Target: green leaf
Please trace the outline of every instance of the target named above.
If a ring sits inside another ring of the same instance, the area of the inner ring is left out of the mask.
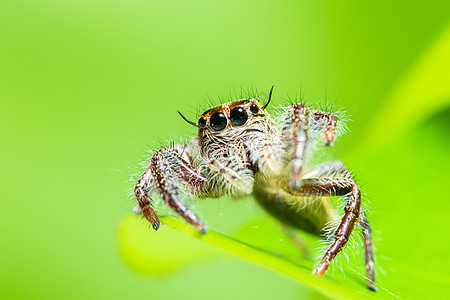
[[[207,247],[203,248],[204,243],[197,243],[184,238],[178,246],[181,236],[177,235],[176,243],[169,242],[173,233],[166,229],[169,226],[243,259],[263,265],[282,273],[319,292],[335,299],[366,299],[374,294],[366,289],[359,281],[347,278],[347,283],[340,283],[327,278],[317,278],[311,275],[312,263],[308,260],[299,260],[295,262],[284,256],[257,248],[212,230],[205,234],[200,234],[196,229],[174,217],[161,217],[163,232],[154,233],[148,231],[136,230],[138,226],[144,228],[140,222],[140,218],[130,215],[123,220],[119,228],[121,245],[129,245],[129,235],[140,237],[136,240],[145,241],[130,252],[130,247],[121,247],[126,260],[134,269],[147,274],[159,274],[164,267],[174,268],[177,263],[193,262],[194,256],[189,261],[189,255],[202,248],[202,252],[195,254],[199,256],[211,254],[215,252]],[[177,249],[177,253],[164,253],[158,250],[168,247],[166,242],[171,244]],[[347,285],[350,280],[356,288],[351,288]],[[176,259],[174,263],[167,263],[172,259]],[[153,239],[160,234],[161,238]],[[145,251],[136,251],[137,248]],[[178,250],[182,248],[182,253]],[[140,253],[137,257],[135,253]]]
[[[162,226],[157,233],[148,227],[144,220],[130,213],[119,225],[118,237],[119,245],[119,250],[123,258],[130,267],[135,271],[142,274],[157,276],[170,273],[177,269],[185,267],[195,263],[207,260],[216,256],[219,254],[215,248],[202,243],[199,243],[182,233],[167,226]]]

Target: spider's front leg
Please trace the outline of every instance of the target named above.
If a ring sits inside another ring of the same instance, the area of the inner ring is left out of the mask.
[[[369,221],[362,203],[361,205],[359,218],[357,223],[361,227],[364,242],[365,258],[366,277],[368,288],[376,292],[377,288],[374,284],[375,274],[373,247],[371,229]],[[349,171],[343,163],[339,161],[334,161],[323,164],[314,169],[303,176],[305,178],[319,178],[332,176],[336,176],[340,177],[349,178]]]
[[[374,271],[371,236],[369,223],[361,206],[361,196],[359,188],[355,181],[348,178],[343,177],[341,178],[309,178],[303,180],[303,185],[297,189],[292,189],[287,181],[282,182],[283,188],[292,195],[303,196],[308,196],[312,195],[321,196],[347,196],[347,203],[344,209],[344,214],[339,225],[334,233],[334,240],[328,248],[320,263],[319,263],[313,272],[321,277],[329,267],[330,263],[347,243],[355,225],[359,219],[363,231],[365,247],[365,259],[368,288],[372,290],[376,290],[374,283]]]
[[[162,148],[155,153],[151,160],[150,165],[139,180],[135,188],[136,197],[144,215],[156,231],[159,227],[159,219],[153,210],[150,205],[150,195],[155,189],[158,191],[165,203],[188,222],[203,233],[207,231],[206,227],[199,219],[196,215],[191,212],[181,200],[181,196],[179,192],[179,184],[185,186],[191,193],[195,194],[201,187],[205,183],[206,179],[192,166],[191,162],[184,157],[177,151]]]
[[[160,221],[158,217],[154,211],[151,204],[149,194],[151,194],[155,187],[155,182],[150,167],[148,167],[139,179],[134,189],[135,195],[139,205],[140,209],[145,217],[152,225],[154,230],[158,230],[160,226]]]
[[[332,113],[315,110],[317,111],[312,111],[312,119],[315,125],[316,126],[317,126],[321,129],[325,129],[324,134],[324,144],[327,146],[331,145],[331,144],[335,138],[336,132],[336,124],[338,119],[336,115]]]
[[[344,215],[341,220],[340,224],[334,233],[334,240],[326,252],[318,266],[315,268],[314,273],[322,276],[328,268],[330,263],[347,243],[360,214],[361,202],[361,195],[357,183],[350,179],[336,179],[308,179],[304,181],[304,185],[299,190],[300,193],[309,195],[314,194],[324,196],[332,196],[347,195],[348,198],[347,203],[344,209]]]
[[[290,183],[290,187],[294,189],[301,187],[301,174],[308,138],[308,122],[310,110],[302,104],[294,103],[288,109],[287,114],[282,131],[282,138],[284,146],[285,154],[284,160],[285,164],[289,164]]]
[[[337,116],[331,113],[320,111],[312,111],[307,107],[299,103],[295,103],[288,107],[287,112],[282,130],[282,139],[285,151],[284,162],[289,165],[290,183],[291,188],[295,189],[301,187],[303,164],[309,143],[312,138],[310,135],[316,132],[324,130],[324,143],[328,146],[333,142],[335,135]]]

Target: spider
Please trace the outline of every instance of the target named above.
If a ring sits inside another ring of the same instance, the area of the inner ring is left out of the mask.
[[[159,149],[152,157],[149,164],[137,182],[134,189],[140,210],[156,231],[160,226],[160,221],[153,208],[151,197],[156,194],[160,196],[166,204],[189,223],[203,233],[207,233],[207,227],[184,203],[186,192],[197,198],[215,198],[227,195],[233,198],[238,198],[252,194],[258,203],[269,213],[285,224],[321,236],[326,235],[326,227],[334,221],[339,221],[337,211],[333,209],[329,197],[342,196],[346,198],[346,205],[338,226],[333,229],[329,238],[330,244],[312,273],[321,276],[326,272],[331,262],[346,244],[355,226],[361,226],[364,241],[367,287],[375,292],[373,252],[371,230],[361,199],[361,194],[358,186],[342,162],[337,161],[311,165],[311,158],[321,140],[328,147],[335,139],[338,117],[333,113],[311,109],[299,102],[280,109],[279,118],[273,119],[266,110],[272,96],[273,86],[269,94],[269,99],[264,106],[258,99],[244,99],[234,101],[210,108],[199,116],[197,123],[188,120],[179,112],[182,118],[190,124],[198,127],[198,135],[183,144],[175,144]]]

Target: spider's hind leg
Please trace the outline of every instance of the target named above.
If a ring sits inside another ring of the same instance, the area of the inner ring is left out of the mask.
[[[372,241],[371,228],[367,217],[364,209],[362,209],[361,212],[360,220],[359,224],[362,229],[363,233],[365,253],[365,259],[366,277],[368,288],[371,290],[376,291],[379,289],[375,286],[374,281],[375,274],[374,269],[375,269],[374,264],[373,245]]]

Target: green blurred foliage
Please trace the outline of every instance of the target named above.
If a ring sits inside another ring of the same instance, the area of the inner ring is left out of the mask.
[[[449,267],[446,225],[450,203],[444,189],[448,184],[449,152],[448,75],[448,48],[437,47],[449,26],[448,1],[408,2],[379,1],[375,3],[307,1],[107,1],[6,0],[0,2],[0,130],[2,206],[0,213],[0,296],[5,299],[154,298],[229,299],[233,297],[268,299],[321,298],[302,284],[261,267],[192,243],[202,251],[221,257],[157,278],[138,274],[123,261],[124,245],[136,245],[136,239],[127,234],[128,243],[117,246],[118,223],[134,204],[128,199],[129,177],[144,157],[143,152],[156,141],[193,135],[196,131],[177,116],[176,109],[184,111],[192,118],[208,97],[228,99],[234,90],[253,88],[264,91],[275,84],[274,103],[280,105],[300,94],[311,100],[327,98],[351,114],[350,133],[337,142],[334,153],[354,169],[370,201],[372,221],[377,239],[378,264],[384,271],[379,282],[397,296],[442,298],[450,282],[445,270]],[[263,214],[249,198],[235,203],[226,198],[199,203],[199,208],[210,227],[220,232],[235,234]],[[137,222],[130,232],[147,231],[145,222]],[[148,248],[147,240],[142,243],[140,255]],[[361,270],[359,260],[353,259],[355,269]],[[268,248],[280,248],[272,242]]]

